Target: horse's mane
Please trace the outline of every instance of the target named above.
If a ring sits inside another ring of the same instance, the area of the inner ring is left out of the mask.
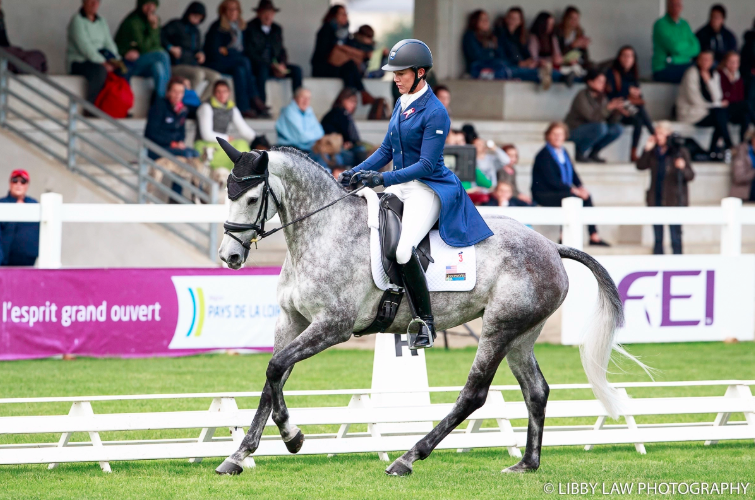
[[[283,153],[285,155],[291,157],[296,161],[298,166],[302,164],[306,165],[306,168],[313,168],[318,169],[325,173],[330,180],[343,191],[345,191],[345,189],[335,178],[329,170],[313,160],[304,152],[296,148],[285,146],[274,146],[270,151]]]

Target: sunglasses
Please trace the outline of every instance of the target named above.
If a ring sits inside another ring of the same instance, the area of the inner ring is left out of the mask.
[[[11,183],[13,184],[20,183],[23,185],[27,184],[28,182],[27,180],[21,177],[15,177],[11,179]]]

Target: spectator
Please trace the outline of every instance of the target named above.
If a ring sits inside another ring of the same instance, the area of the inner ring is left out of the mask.
[[[514,193],[514,188],[511,184],[504,182],[499,182],[491,193],[487,206],[514,207],[521,207],[532,206],[532,205],[524,202],[517,198]]]
[[[349,37],[348,27],[349,23],[346,8],[342,5],[334,5],[328,11],[323,20],[322,26],[317,33],[315,47],[311,60],[313,77],[332,77],[342,79],[345,87],[354,88],[361,94],[362,103],[366,105],[372,104],[374,99],[365,89],[363,84],[359,66],[364,59],[364,52],[345,45]]]
[[[516,167],[519,159],[517,147],[512,144],[507,144],[501,148],[508,157],[510,161],[502,167],[497,173],[497,180],[498,184],[504,183],[510,185],[513,191],[513,197],[519,201],[529,206],[533,206],[532,198],[519,191],[517,186]]]
[[[433,87],[433,91],[438,99],[444,106],[450,115],[450,111],[451,95],[450,91],[447,86],[441,85],[436,85]]]
[[[361,62],[357,62],[360,71],[360,75],[364,78],[368,78],[367,74],[367,70],[375,48],[374,33],[374,29],[368,25],[361,25],[359,29],[348,38],[345,42],[347,46],[360,50],[362,53],[362,58]],[[388,49],[384,48],[384,52],[381,60],[381,65],[387,63]],[[378,77],[381,79],[385,72],[380,70],[382,74]],[[383,63],[382,59],[386,59]]]
[[[225,80],[219,80],[214,85],[212,91],[212,97],[202,104],[197,111],[197,123],[198,139],[194,145],[194,149],[205,154],[210,161],[210,168],[215,169],[222,168],[230,171],[233,167],[233,163],[225,152],[220,147],[216,139],[220,137],[227,141],[237,150],[243,152],[250,152],[250,144],[256,136],[255,132],[245,121],[239,110],[231,99],[230,87]],[[232,123],[240,137],[229,136],[229,127]]]
[[[367,149],[362,142],[357,128],[353,118],[353,114],[358,104],[357,94],[354,89],[344,88],[336,98],[330,110],[323,118],[321,122],[324,134],[338,133],[342,138],[342,149],[341,156],[343,164],[350,167],[358,165],[367,158]]]
[[[108,73],[115,70],[114,60],[119,59],[119,53],[111,34],[106,20],[97,14],[101,0],[82,0],[82,6],[70,20],[67,31],[67,64],[69,74],[83,76],[87,82],[87,100],[93,104],[104,86]]]
[[[255,77],[258,93],[262,101],[266,103],[266,95],[265,82],[271,78],[281,79],[290,78],[293,93],[302,85],[302,71],[300,67],[289,63],[287,52],[283,45],[283,35],[281,26],[273,21],[276,13],[281,9],[276,8],[271,0],[261,0],[255,10],[257,16],[248,23],[244,36],[244,52],[250,60]]]
[[[729,196],[739,198],[745,201],[755,201],[755,130],[750,130],[747,135],[745,140],[737,147],[732,160],[732,172],[731,170],[732,184]]]
[[[40,224],[36,222],[0,222],[0,266],[33,266],[38,256],[39,250],[39,238]],[[26,196],[31,178],[26,170],[18,169],[11,172],[8,196],[0,199],[0,203],[37,203],[36,199]]]
[[[699,54],[697,58],[697,64],[689,68],[685,74],[680,86],[676,102],[677,112],[677,117],[680,122],[693,124],[699,127],[714,127],[709,150],[711,154],[718,150],[719,139],[723,139],[726,149],[732,149],[732,143],[728,127],[729,117],[728,102],[723,100],[720,73],[712,69],[714,62],[713,52],[707,51]]]
[[[567,84],[578,78],[584,77],[586,73],[586,68],[590,67],[588,48],[592,40],[585,35],[584,31],[580,24],[580,12],[575,6],[568,6],[564,12],[562,20],[556,33],[558,38],[560,51],[563,55],[563,65],[561,72],[566,74],[565,68],[569,69],[566,79]]]
[[[685,72],[692,64],[693,59],[700,53],[700,43],[693,33],[687,21],[681,18],[683,6],[683,0],[667,0],[667,14],[655,22],[653,29],[653,45],[652,68],[654,80],[659,82],[680,83]]]
[[[271,149],[271,145],[266,136],[264,135],[257,135],[250,145],[252,150],[263,150],[268,151]]]
[[[126,76],[127,80],[134,76],[148,76],[153,78],[156,95],[161,98],[165,96],[167,85],[171,75],[170,58],[167,52],[162,49],[160,34],[160,22],[156,12],[160,0],[137,0],[137,7],[122,22],[117,31],[115,38],[116,45],[125,62],[128,72]]]
[[[43,73],[47,73],[47,63],[45,54],[38,50],[25,50],[20,47],[11,45],[7,33],[4,13],[0,8],[0,47],[38,71]],[[11,63],[8,68],[15,73],[27,73]]]
[[[163,47],[168,51],[171,61],[173,74],[183,77],[189,80],[192,89],[198,92],[202,101],[210,98],[215,83],[223,77],[220,73],[204,66],[206,58],[202,48],[202,39],[199,27],[204,21],[206,16],[205,6],[201,2],[195,1],[189,4],[182,17],[172,20],[161,29],[161,39]]]
[[[218,18],[210,27],[206,36],[204,51],[207,58],[207,66],[223,74],[231,74],[233,80],[237,105],[243,116],[249,118],[265,117],[269,118],[268,110],[260,96],[250,61],[244,54],[244,32],[246,28],[246,23],[241,17],[241,8],[238,0],[223,0],[218,7]]]
[[[317,119],[311,106],[311,91],[301,86],[294,95],[293,101],[281,110],[280,116],[276,122],[276,131],[278,135],[278,144],[285,146],[291,146],[306,152],[311,152],[312,147],[317,140],[323,137],[324,133],[323,128]]]
[[[633,131],[630,156],[633,163],[638,160],[637,150],[643,126],[647,127],[650,133],[654,133],[652,122],[645,107],[645,103],[640,89],[639,76],[636,53],[632,46],[625,46],[620,49],[610,69],[606,72],[607,86],[607,97],[611,99],[622,98],[625,112],[620,121],[626,125],[633,125]]]
[[[503,58],[497,38],[493,33],[489,16],[485,10],[476,10],[469,15],[467,27],[462,40],[462,46],[466,64],[466,71],[472,78],[493,79],[504,79],[508,78],[507,66]]]
[[[740,67],[740,55],[736,52],[729,52],[724,57],[719,64],[718,69],[721,83],[723,102],[728,102],[728,109],[730,122],[740,125],[740,140],[742,142],[751,124],[755,123],[755,114],[753,111],[752,103],[746,100],[744,80],[741,77],[739,69]]]
[[[537,63],[530,55],[528,47],[528,34],[524,24],[523,13],[521,7],[511,7],[503,18],[499,18],[497,22],[496,34],[501,49],[501,53],[506,62],[511,73],[511,78],[526,81],[539,82]]]
[[[145,132],[145,137],[167,150],[174,155],[189,158],[195,158],[199,156],[197,151],[186,146],[185,141],[186,136],[185,127],[188,111],[183,102],[185,90],[184,79],[180,77],[173,77],[169,82],[165,97],[156,99],[149,111]],[[150,156],[153,160],[159,157],[155,152],[149,151]]]
[[[576,161],[583,162],[606,163],[598,156],[601,150],[620,137],[624,128],[618,123],[626,113],[624,106],[624,99],[619,97],[609,100],[606,94],[606,76],[593,69],[588,74],[586,79],[587,87],[579,92],[574,99],[565,121],[571,132],[570,139],[575,143],[576,151]]]
[[[753,22],[753,28],[744,34],[744,41],[741,52],[741,70],[744,81],[747,99],[751,106],[755,109],[755,19]]]
[[[709,17],[709,22],[697,31],[696,36],[699,41],[700,51],[712,51],[716,62],[720,63],[725,55],[732,51],[737,52],[737,43],[736,36],[729,30],[724,25],[726,17],[726,8],[720,4],[716,4],[711,7]]]
[[[528,51],[539,69],[539,79],[544,89],[548,89],[554,79],[560,80],[562,76],[558,69],[562,64],[563,60],[555,30],[555,19],[549,12],[540,12],[537,16],[531,28],[528,43]]]
[[[568,128],[564,123],[556,122],[550,124],[545,133],[546,145],[536,156],[532,173],[532,193],[534,201],[539,205],[550,207],[560,207],[562,199],[574,196],[582,199],[585,207],[592,207],[593,205],[590,194],[584,186],[574,168],[568,153],[563,147],[568,133]],[[588,229],[590,237],[589,244],[595,246],[610,246],[600,238],[594,225],[589,225]]]
[[[689,205],[688,182],[692,181],[695,175],[691,165],[691,159],[689,151],[682,146],[669,143],[669,137],[672,132],[670,123],[665,121],[655,124],[655,134],[648,138],[645,149],[636,166],[640,170],[650,170],[650,187],[647,192],[646,201],[648,206],[680,207]],[[682,233],[680,225],[669,225],[670,230],[673,254],[682,254]],[[655,242],[653,254],[663,254],[663,225],[654,225]]]
[[[498,176],[498,172],[506,165],[510,163],[510,159],[506,153],[491,140],[486,141],[478,137],[473,141],[477,154],[476,169],[486,178],[485,187],[492,188],[496,187]]]

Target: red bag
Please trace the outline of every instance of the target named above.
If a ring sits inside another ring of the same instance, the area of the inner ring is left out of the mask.
[[[94,104],[100,109],[112,117],[117,119],[126,117],[134,102],[134,96],[129,84],[126,79],[111,72],[109,72],[102,90],[98,95]]]

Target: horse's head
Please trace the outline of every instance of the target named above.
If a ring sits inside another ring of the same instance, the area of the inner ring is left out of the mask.
[[[268,168],[268,155],[266,151],[239,152],[226,141],[218,137],[218,142],[235,165],[227,181],[230,206],[228,221],[224,224],[225,233],[219,249],[219,256],[230,268],[239,269],[247,259],[251,245],[264,233],[265,222],[277,214],[280,197],[271,184],[280,185],[280,182],[272,182],[275,178],[270,176]]]

